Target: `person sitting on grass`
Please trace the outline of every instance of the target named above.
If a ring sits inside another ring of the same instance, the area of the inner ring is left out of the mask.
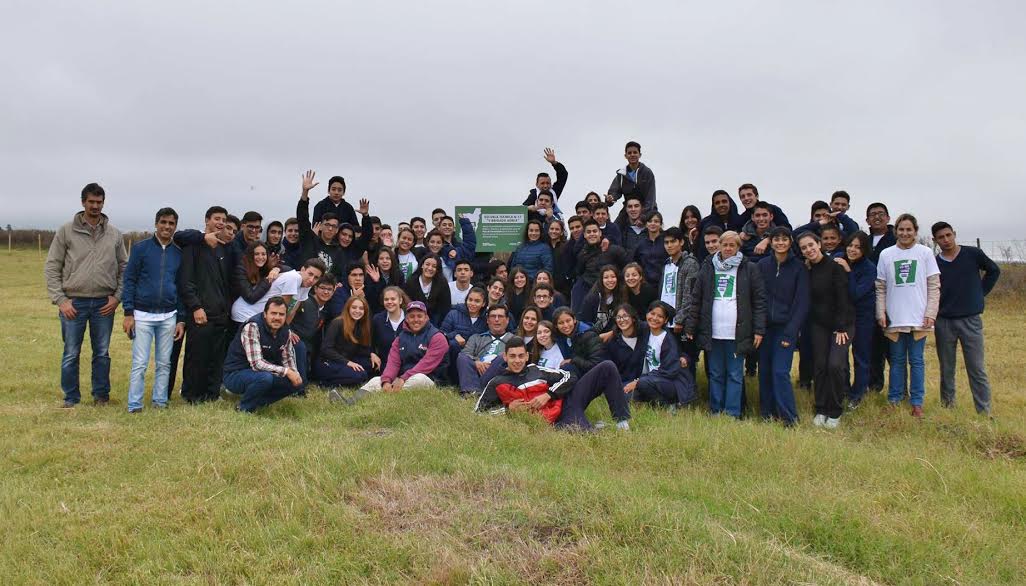
[[[539,413],[546,421],[560,427],[587,430],[593,426],[585,415],[585,410],[594,398],[605,394],[618,429],[629,430],[630,411],[628,402],[621,389],[615,365],[608,360],[602,362],[578,381],[573,373],[528,364],[529,354],[523,339],[515,336],[507,342],[503,356],[506,366],[504,370],[489,381],[475,407],[478,412],[496,409]]]
[[[230,344],[223,368],[224,372],[223,384],[231,392],[242,397],[236,409],[246,412],[252,412],[303,390],[305,378],[304,365],[297,362],[296,354],[290,336],[290,329],[286,323],[287,303],[282,296],[274,296],[267,300],[263,313],[253,317],[242,326]]]
[[[653,301],[646,316],[647,330],[644,341],[645,345],[641,376],[623,386],[624,393],[631,394],[634,401],[647,402],[662,405],[668,405],[675,409],[692,403],[697,397],[694,377],[690,370],[682,364],[677,342],[672,333],[668,333],[666,326],[670,323],[672,312],[668,305],[658,301]]]
[[[506,342],[515,336],[508,331],[509,316],[507,307],[500,305],[488,307],[487,313],[488,331],[470,336],[456,360],[460,391],[462,395],[479,394],[486,383],[500,371],[503,366],[501,358]]]
[[[339,316],[332,320],[326,329],[322,343],[321,354],[314,367],[314,376],[322,384],[328,386],[348,386],[361,384],[369,380],[372,371],[380,371],[381,361],[372,349],[372,337],[371,318],[369,304],[362,296],[350,297]]]
[[[371,392],[383,391],[392,393],[407,389],[414,390],[436,388],[435,376],[444,376],[446,368],[448,343],[443,333],[429,323],[427,308],[422,301],[412,301],[407,305],[404,323],[390,349],[382,375],[373,378],[363,385],[353,398],[353,403]]]
[[[565,307],[557,310],[555,314],[555,322],[557,329],[557,342],[565,358],[559,367],[570,371],[577,375],[582,376],[603,360],[602,344],[597,333],[592,330],[589,325],[579,322],[571,309]]]
[[[430,319],[433,325],[440,326],[451,309],[450,292],[448,283],[442,273],[442,261],[438,256],[428,253],[421,259],[419,268],[415,271],[411,279],[406,282],[405,290],[410,299],[424,303],[429,312]]]
[[[566,306],[566,303],[561,294],[556,291],[551,284],[543,282],[541,283],[536,283],[530,294],[530,298],[532,301],[532,306],[540,312],[540,319],[553,319],[554,315],[554,310],[558,307]]]
[[[542,320],[537,325],[535,337],[531,344],[530,353],[531,353],[530,362],[544,368],[555,369],[565,369],[564,362],[565,357],[555,339],[556,328],[552,322],[547,320]]]
[[[410,301],[404,290],[397,286],[388,286],[382,293],[382,304],[384,309],[372,317],[372,333],[374,353],[385,362],[390,352],[391,347],[399,332],[405,319],[405,308]],[[383,363],[382,369],[383,371],[387,363]]]
[[[516,335],[524,339],[529,346],[529,349],[537,330],[538,323],[543,320],[542,311],[537,307],[532,305],[525,308],[521,315],[520,323],[516,329]]]

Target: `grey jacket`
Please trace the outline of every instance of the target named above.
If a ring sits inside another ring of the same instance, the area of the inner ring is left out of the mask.
[[[467,339],[466,343],[461,352],[468,355],[475,360],[478,360],[494,339],[495,339],[489,330],[482,333],[476,334]],[[514,333],[506,332],[499,338],[500,342],[495,352],[501,355],[504,351],[506,342],[514,336]]]
[[[700,268],[699,264],[695,257],[687,251],[683,251],[676,264],[677,268],[677,285],[675,305],[675,314],[672,321],[672,325],[684,325],[691,308],[694,283],[698,276]],[[661,280],[659,294],[661,299],[666,282]],[[667,258],[666,263],[671,265],[671,260]]]
[[[120,300],[122,292],[123,273],[127,263],[127,254],[121,232],[110,224],[108,218],[104,213],[95,229],[85,222],[84,211],[77,213],[71,221],[58,229],[50,246],[44,269],[47,290],[52,303],[58,305],[69,299],[78,298],[103,298],[112,295]]]

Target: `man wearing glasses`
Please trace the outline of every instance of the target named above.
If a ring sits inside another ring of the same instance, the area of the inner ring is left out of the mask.
[[[502,305],[493,305],[487,309],[488,331],[470,336],[457,358],[457,370],[459,374],[460,392],[464,395],[479,395],[486,384],[506,367],[502,358],[506,342],[515,335],[508,331],[509,320],[508,309]]]
[[[542,315],[542,319],[552,321],[554,314],[554,309],[553,305],[556,297],[556,293],[553,287],[547,283],[537,284],[534,290],[533,299],[533,303],[540,311]]]
[[[867,207],[867,223],[869,227],[869,234],[872,241],[872,249],[867,256],[875,265],[878,261],[880,254],[883,250],[896,244],[896,239],[893,226],[889,224],[890,218],[887,206],[879,201],[871,204]],[[874,333],[870,358],[870,389],[877,392],[882,391],[884,384],[884,363],[888,359],[889,343],[882,328],[877,325],[874,329]]]
[[[241,230],[232,240],[228,246],[232,261],[232,268],[241,263],[246,249],[250,243],[261,241],[262,229],[262,216],[259,212],[253,211],[248,211],[242,216],[241,223]]]

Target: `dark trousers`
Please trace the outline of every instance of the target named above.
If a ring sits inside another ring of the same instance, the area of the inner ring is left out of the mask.
[[[351,367],[344,361],[331,361],[322,359],[315,362],[312,372],[313,377],[324,385],[331,386],[351,386],[360,385],[371,379],[371,367],[369,358],[359,357],[352,361],[362,366],[363,370],[358,370]]]
[[[170,401],[174,393],[181,354],[184,345],[185,335],[182,338],[174,341],[172,346],[172,350],[170,360],[170,369],[168,385],[168,400]]]
[[[873,328],[870,352],[870,361],[869,386],[872,390],[879,391],[883,389],[885,382],[884,374],[885,368],[885,361],[889,361],[889,340],[884,336],[883,329],[874,323]]]
[[[582,302],[590,290],[592,285],[587,283],[578,277],[571,289],[571,295],[570,304],[571,308],[575,313],[579,311]]]
[[[799,385],[807,387],[812,383],[814,376],[814,361],[812,353],[811,325],[810,320],[807,320],[801,331],[798,344],[799,356]]]
[[[876,324],[870,321],[855,323],[854,336],[852,343],[852,353],[854,368],[854,380],[849,392],[849,399],[853,401],[860,401],[869,388],[871,379],[871,366],[874,330],[876,329]]]
[[[500,357],[496,357],[488,366],[484,373],[479,373],[475,365],[475,359],[466,354],[460,353],[456,359],[459,387],[461,394],[480,394],[491,379],[501,373],[506,367],[505,361]]]
[[[846,391],[846,377],[850,340],[844,344],[836,344],[835,334],[832,328],[813,323],[810,329],[810,336],[813,358],[814,372],[813,379],[815,408],[816,414],[822,414],[829,418],[839,418],[843,412],[843,402]],[[854,328],[850,326],[846,331],[851,338]]]
[[[623,390],[619,373],[613,361],[605,360],[591,369],[576,382],[573,388],[564,400],[562,412],[555,425],[563,427],[569,426],[588,429],[592,426],[584,413],[590,403],[600,395],[604,395],[614,420],[621,421],[630,419],[630,410],[627,397]]]
[[[219,392],[222,380],[222,369],[226,353],[225,348],[225,338],[227,331],[227,324],[210,322],[201,326],[191,321],[187,323],[187,341],[185,347],[185,361],[183,373],[182,397],[191,403],[215,400],[219,398]]]
[[[240,411],[252,412],[259,408],[276,402],[298,391],[287,378],[276,376],[269,372],[257,371],[246,369],[232,372],[226,374],[224,380],[225,386],[234,393],[243,395],[238,407]]]
[[[795,348],[793,344],[785,348],[780,344],[784,338],[784,328],[768,324],[765,335],[759,350],[759,381],[760,413],[763,418],[777,417],[787,424],[793,424],[799,420],[791,379],[791,372]]]
[[[639,378],[632,399],[641,402],[649,402],[662,405],[685,405],[694,401],[696,397],[694,378],[689,369],[681,369],[678,379],[669,379],[649,374],[644,375]]]

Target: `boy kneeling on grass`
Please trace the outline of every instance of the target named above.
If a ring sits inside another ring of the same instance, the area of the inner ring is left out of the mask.
[[[619,428],[628,431],[630,414],[628,402],[620,384],[620,378],[615,366],[611,361],[602,361],[578,380],[575,375],[567,371],[551,369],[528,364],[529,354],[523,339],[515,336],[507,341],[503,355],[507,365],[504,371],[489,381],[475,408],[479,412],[499,408],[492,412],[512,411],[527,411],[539,413],[547,421],[561,427],[574,427],[587,430],[593,427],[585,415],[586,407],[601,394],[605,396]]]

